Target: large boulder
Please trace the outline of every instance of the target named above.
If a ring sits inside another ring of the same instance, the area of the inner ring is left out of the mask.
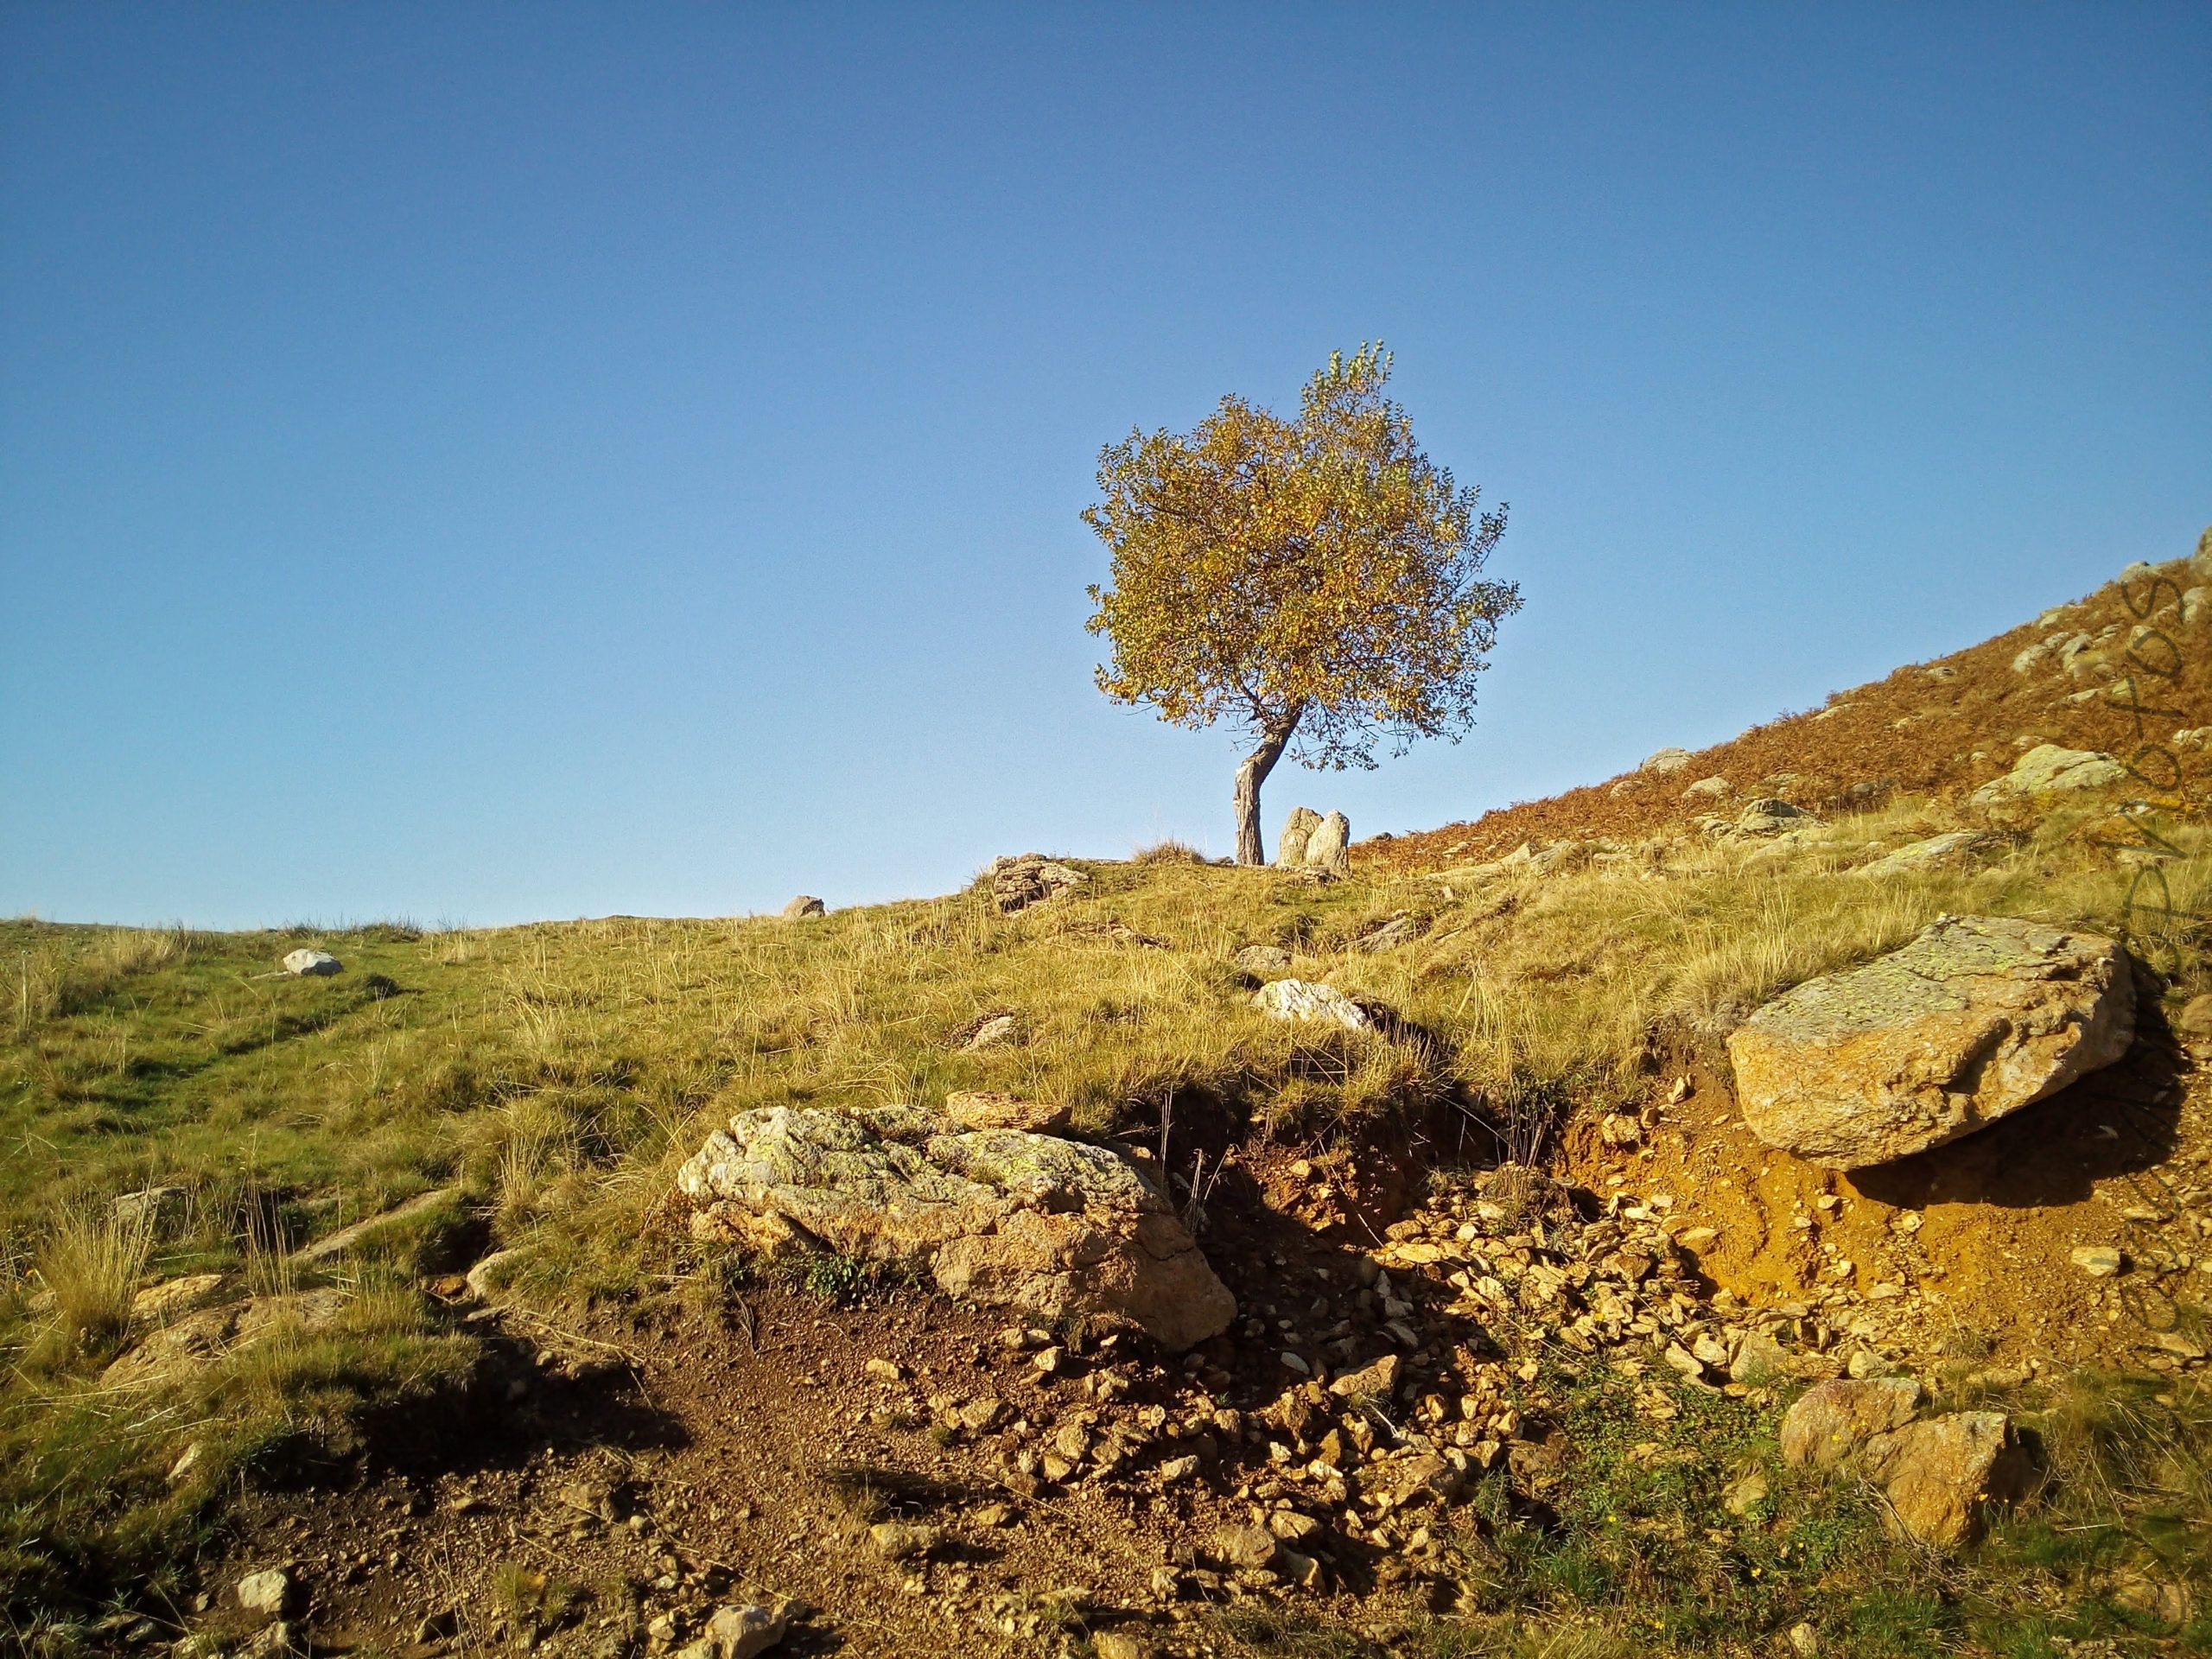
[[[1330,1022],[1351,1030],[1368,1030],[1373,1025],[1369,1016],[1353,1000],[1340,990],[1324,983],[1287,978],[1272,982],[1255,995],[1254,1004],[1262,1013],[1279,1020]]]
[[[281,965],[284,973],[293,976],[328,976],[342,972],[342,963],[330,953],[301,947],[288,953],[282,959]]]
[[[780,918],[785,920],[796,920],[821,916],[826,914],[826,905],[820,898],[807,894],[800,894],[790,900],[780,912]]]
[[[1969,798],[1974,804],[1982,805],[2073,790],[2108,787],[2125,781],[2127,769],[2109,753],[2069,749],[2044,742],[2024,752],[2010,772],[1980,787]]]
[[[1763,1007],[1727,1039],[1738,1103],[1751,1128],[1768,1142],[1831,1168],[1852,1169],[1887,1161],[1953,1141],[2045,1096],[2122,1056],[2133,1037],[2133,983],[2125,955],[2111,938],[2010,918],[1945,917],[1907,945],[1861,968],[1808,981]]]
[[[1284,868],[1301,868],[1305,863],[1307,844],[1312,833],[1321,823],[1320,816],[1309,808],[1301,805],[1294,807],[1287,818],[1278,841],[1277,864]]]
[[[1847,1471],[1882,1487],[1895,1529],[1925,1544],[1946,1548],[1968,1542],[1979,1530],[1986,1504],[2018,1501],[2031,1484],[2032,1465],[2005,1413],[1964,1411],[1924,1419],[1917,1417],[1923,1390],[1910,1376],[1823,1382],[1805,1392],[1785,1413],[1779,1433],[1784,1461],[1794,1466]]]
[[[1321,819],[1306,841],[1303,866],[1339,875],[1350,873],[1349,852],[1350,831],[1348,817],[1341,811],[1332,810]]]
[[[1140,1327],[1168,1350],[1181,1351],[1227,1328],[1236,1305],[1169,1205],[1132,1160],[1110,1149],[1014,1129],[955,1130],[947,1121],[906,1107],[855,1112],[779,1107],[740,1112],[678,1171],[678,1188],[699,1205],[693,1226],[703,1236],[739,1239],[773,1252],[817,1250],[909,1267],[929,1274],[947,1294],[1022,1309],[1043,1321],[1071,1317]]]

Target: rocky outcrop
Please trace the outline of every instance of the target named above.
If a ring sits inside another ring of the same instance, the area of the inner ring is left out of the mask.
[[[1882,1487],[1895,1529],[1922,1542],[1939,1548],[1955,1548],[1977,1535],[1988,1504],[2017,1501],[2029,1487],[2032,1467],[2005,1413],[1991,1411],[1958,1412],[1925,1419],[1916,1417],[1923,1396],[1918,1384],[1904,1376],[1824,1382],[1808,1390],[1786,1413],[1780,1431],[1784,1460],[1793,1465],[1841,1469],[1858,1474]]]
[[[1165,1199],[1130,1160],[1109,1149],[1014,1129],[955,1130],[948,1121],[906,1107],[851,1113],[781,1107],[740,1112],[680,1169],[678,1188],[698,1205],[694,1231],[775,1252],[818,1250],[917,1268],[950,1295],[1023,1309],[1042,1321],[1072,1317],[1140,1327],[1168,1349],[1180,1351],[1226,1328],[1236,1305]]]
[[[995,905],[1001,914],[1014,914],[1033,904],[1047,900],[1089,880],[1082,873],[1033,853],[995,860],[989,876]]]
[[[2112,786],[2126,780],[2126,768],[2108,753],[2069,749],[2045,742],[2024,753],[2010,772],[1976,789],[1969,798],[1973,804],[1985,806],[2056,792]]]
[[[2133,1036],[2133,983],[2125,956],[2111,938],[2009,918],[1944,918],[1908,945],[1859,969],[1807,982],[1760,1008],[1727,1039],[1739,1104],[1748,1124],[1766,1141],[1831,1168],[1851,1169],[1881,1163],[1951,1141],[2044,1097],[2123,1055]]]
[[[1278,843],[1276,867],[1286,869],[1306,869],[1339,875],[1349,873],[1349,820],[1341,811],[1332,811],[1324,817],[1301,806],[1294,808],[1286,822]]]
[[[147,1386],[162,1382],[179,1373],[211,1363],[234,1349],[245,1347],[285,1328],[315,1331],[333,1323],[352,1301],[349,1294],[332,1287],[264,1297],[226,1306],[201,1307],[151,1332],[111,1363],[103,1373],[102,1382],[112,1387]]]
[[[1371,1029],[1372,1020],[1352,999],[1333,987],[1322,983],[1286,978],[1271,982],[1254,995],[1254,1004],[1264,1014],[1277,1020],[1330,1022],[1354,1031]]]

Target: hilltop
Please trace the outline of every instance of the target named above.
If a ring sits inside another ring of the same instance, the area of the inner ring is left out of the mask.
[[[2204,1386],[2212,1175],[2202,923],[2212,845],[2192,817],[2212,695],[2212,576],[2181,560],[1715,747],[1462,825],[1354,847],[1348,875],[1215,866],[1181,849],[1004,862],[948,897],[808,916],[220,935],[0,923],[0,1210],[8,1238],[10,1380],[0,1391],[0,1605],[27,1652],[724,1653],[756,1650],[716,1609],[758,1606],[788,1653],[1079,1655],[2152,1654],[2212,1647],[2212,1414]],[[1945,915],[2014,918],[2128,942],[2135,1038],[2120,1061],[1948,1146],[1844,1173],[1764,1143],[1745,1125],[1726,1042],[1770,999],[1904,946]],[[1964,1496],[1960,1535],[1933,1540],[1911,1494],[1872,1464],[1806,1467],[1783,1425],[1837,1381],[1911,1390],[1913,1427],[1998,1421],[2033,1480]],[[1271,1018],[1263,982],[1342,1021]],[[964,1240],[959,1274],[895,1234]],[[339,972],[281,972],[299,949],[328,951]],[[2148,911],[2140,874],[2155,843],[2164,906]],[[2121,696],[2132,647],[2158,695]],[[958,1205],[1001,1205],[963,1234]]]

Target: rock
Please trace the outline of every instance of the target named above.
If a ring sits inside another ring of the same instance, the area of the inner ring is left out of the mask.
[[[1287,972],[1292,964],[1291,953],[1274,945],[1254,944],[1239,950],[1234,959],[1234,965],[1242,972],[1259,978],[1272,974]]]
[[[1732,1381],[1753,1385],[1764,1383],[1783,1374],[1789,1357],[1781,1344],[1770,1333],[1755,1331],[1745,1333],[1738,1344],[1727,1369]]]
[[[2070,1250],[2069,1259],[2075,1267],[2093,1277],[2111,1277],[2118,1275],[2125,1267],[2125,1256],[2120,1249],[2108,1246],[2082,1246]]]
[[[204,1442],[194,1440],[187,1445],[181,1452],[170,1465],[166,1476],[167,1481],[173,1485],[181,1484],[189,1478],[200,1465],[205,1456]]]
[[[1306,806],[1295,806],[1288,815],[1278,840],[1277,866],[1287,868],[1302,868],[1306,862],[1308,842],[1313,831],[1321,823],[1320,816]]]
[[[1992,1500],[2012,1501],[2024,1493],[2026,1462],[2016,1446],[2005,1413],[1971,1410],[1910,1423],[1873,1439],[1860,1462],[1867,1473],[1882,1483],[1896,1526],[1912,1538],[1936,1548],[1950,1548],[1969,1541],[1979,1531],[1985,1505]]]
[[[2179,619],[2183,626],[2195,626],[2206,613],[2208,601],[2212,600],[2212,588],[2199,585],[2191,587],[2182,593],[2179,608]]]
[[[713,1659],[754,1659],[781,1643],[786,1633],[786,1621],[782,1615],[760,1605],[723,1605],[709,1617],[702,1635]]]
[[[296,1589],[289,1571],[282,1567],[271,1567],[248,1573],[238,1581],[234,1590],[239,1605],[249,1612],[272,1618],[283,1616],[293,1601]]]
[[[946,1116],[963,1128],[976,1130],[1007,1129],[1041,1134],[1065,1128],[1069,1122],[1068,1108],[1027,1101],[1008,1093],[978,1090],[948,1093],[944,1104]]]
[[[2012,671],[2017,675],[2026,675],[2033,671],[2050,658],[2052,648],[2049,642],[2039,642],[2030,645],[2017,653],[2011,661]]]
[[[132,1297],[131,1320],[135,1325],[156,1325],[204,1306],[215,1299],[224,1285],[224,1275],[218,1271],[176,1278],[142,1289]]]
[[[320,950],[302,948],[287,953],[282,959],[282,968],[286,974],[295,976],[328,976],[342,972],[342,963],[334,956]]]
[[[1009,1013],[991,1017],[977,1027],[961,1046],[963,1052],[974,1052],[1008,1045],[1016,1040],[1021,1032],[1018,1017]]]
[[[1416,940],[1426,929],[1427,924],[1423,918],[1402,911],[1357,937],[1351,941],[1353,949],[1366,953],[1379,953]]]
[[[1777,798],[1759,798],[1747,804],[1733,825],[1734,834],[1749,836],[1773,836],[1816,824],[1819,818]]]
[[[1791,1627],[1785,1636],[1792,1659],[1817,1659],[1820,1645],[1816,1630],[1809,1623],[1802,1621]]]
[[[862,1369],[864,1376],[874,1381],[890,1383],[895,1383],[904,1379],[906,1374],[903,1367],[895,1362],[880,1357],[871,1357],[864,1363]]]
[[[1350,874],[1349,852],[1350,830],[1348,819],[1341,811],[1332,811],[1314,828],[1307,840],[1302,863],[1303,868],[1325,871],[1337,876]]]
[[[2190,560],[2190,568],[2198,574],[2212,575],[2212,527],[2209,527],[2201,534]]]
[[[1792,1466],[1835,1467],[1856,1458],[1876,1436],[1901,1427],[1912,1419],[1923,1396],[1919,1384],[1910,1378],[1892,1376],[1859,1380],[1836,1379],[1815,1384],[1789,1407],[1781,1423],[1780,1441],[1784,1461]]]
[[[1001,914],[1014,914],[1033,904],[1047,900],[1074,887],[1085,883],[1089,879],[1081,873],[1033,853],[995,861],[990,872],[994,903]]]
[[[2109,753],[2068,749],[2044,742],[2024,753],[2010,772],[1976,789],[1968,798],[1976,805],[1990,805],[2007,800],[2074,790],[2107,787],[2126,780],[2126,768]]]
[[[366,1238],[394,1224],[401,1223],[435,1210],[457,1195],[459,1188],[448,1185],[419,1194],[392,1208],[361,1220],[310,1243],[295,1254],[295,1261],[309,1264],[326,1262],[348,1253]]]
[[[1726,795],[1731,790],[1731,785],[1725,777],[1715,775],[1697,780],[1685,787],[1681,793],[1682,799],[1713,798]]]
[[[1630,1148],[1638,1145],[1643,1137],[1642,1125],[1636,1117],[1619,1113],[1608,1113],[1599,1121],[1599,1136],[1606,1146],[1617,1149]]]
[[[1745,1120],[1767,1142],[1829,1167],[1854,1170],[1952,1141],[2052,1093],[2125,1054],[2133,1035],[2133,982],[2126,957],[2112,939],[2009,918],[1944,917],[1910,944],[1861,968],[1808,981],[1764,1006],[1726,1039]]]
[[[1287,978],[1272,982],[1254,995],[1254,1006],[1272,1018],[1288,1020],[1331,1022],[1353,1031],[1370,1030],[1372,1023],[1366,1013],[1345,994],[1327,984]]]
[[[1743,1516],[1770,1497],[1770,1485],[1764,1472],[1755,1468],[1744,1474],[1726,1488],[1723,1495],[1723,1506],[1730,1514]]]
[[[1236,1305],[1169,1205],[1132,1160],[1115,1150],[1009,1128],[947,1132],[943,1122],[906,1108],[855,1113],[778,1107],[739,1113],[680,1169],[678,1188],[702,1207],[693,1225],[703,1236],[742,1239],[769,1251],[820,1249],[927,1270],[944,1293],[990,1305],[1020,1307],[1047,1324],[1069,1317],[1135,1326],[1178,1352],[1227,1328]]]
[[[1392,1352],[1366,1366],[1338,1376],[1330,1385],[1331,1394],[1357,1404],[1387,1402],[1395,1390],[1402,1375],[1403,1362],[1400,1355]]]
[[[245,1303],[202,1307],[150,1332],[109,1364],[102,1374],[102,1382],[111,1388],[158,1384],[182,1371],[203,1367],[234,1348],[247,1347],[274,1332],[295,1325],[311,1332],[332,1324],[351,1302],[350,1293],[336,1288],[325,1288],[250,1300]]]
[[[2183,1035],[2199,1038],[2212,1037],[2212,994],[2201,994],[2190,999],[2173,1019],[2173,1028]]]
[[[793,920],[826,915],[826,906],[822,899],[812,895],[800,894],[790,900],[779,913],[781,920]]]
[[[1140,1636],[1127,1631],[1106,1630],[1095,1633],[1090,1641],[1091,1651],[1096,1659],[1159,1659],[1160,1650],[1156,1644]]]
[[[282,1659],[300,1651],[293,1630],[288,1623],[281,1619],[266,1625],[235,1651],[235,1659]]]
[[[1265,1526],[1246,1524],[1223,1526],[1213,1535],[1211,1554],[1225,1566],[1233,1568],[1264,1570],[1274,1563],[1281,1543]]]
[[[141,1228],[158,1236],[177,1224],[190,1209],[188,1191],[181,1185],[164,1185],[146,1187],[118,1195],[112,1202],[111,1212],[117,1224],[126,1228]]]
[[[941,1544],[943,1535],[938,1528],[928,1524],[887,1519],[869,1528],[869,1541],[879,1554],[892,1560],[906,1560],[927,1555]]]
[[[1996,837],[1980,830],[1960,830],[1941,834],[1907,844],[1857,869],[1853,874],[1873,878],[1892,877],[1965,861],[1974,853],[1995,843]]]
[[[471,1266],[464,1279],[468,1294],[480,1301],[493,1302],[508,1281],[513,1269],[523,1259],[524,1252],[517,1247],[491,1252]]]
[[[1636,768],[1638,773],[1664,775],[1677,772],[1688,767],[1694,758],[1689,751],[1678,747],[1664,747],[1648,757]]]

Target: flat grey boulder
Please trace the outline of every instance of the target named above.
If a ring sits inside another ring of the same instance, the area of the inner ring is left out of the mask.
[[[1069,1317],[1141,1328],[1169,1350],[1181,1351],[1227,1328],[1236,1305],[1169,1205],[1132,1160],[1110,1149],[1013,1128],[956,1130],[947,1120],[906,1106],[852,1112],[779,1107],[740,1112],[678,1171],[677,1187],[697,1205],[693,1229],[701,1236],[740,1241],[772,1254],[822,1251],[914,1268],[949,1295],[1023,1309],[1046,1323]]]
[[[1964,862],[1976,852],[1994,844],[1997,838],[1985,831],[1956,830],[1913,842],[1859,868],[1853,874],[1873,878],[1893,877]]]
[[[2109,938],[2011,918],[1945,917],[1907,945],[1859,969],[1806,982],[1761,1007],[1727,1039],[1738,1103],[1748,1125],[1766,1141],[1827,1167],[1849,1170],[1888,1161],[1956,1140],[2050,1095],[2124,1055],[2133,1036],[2133,981],[2122,950]]]
[[[1287,978],[1270,982],[1254,995],[1254,1004],[1262,1013],[1277,1020],[1332,1023],[1354,1031],[1371,1029],[1372,1021],[1353,1000],[1336,988],[1322,983]]]
[[[2010,772],[1976,789],[1968,799],[1975,804],[1990,805],[2008,800],[2080,789],[2108,787],[2124,781],[2128,775],[2124,766],[2108,753],[2069,749],[2045,742],[2024,753]]]
[[[301,948],[288,953],[282,958],[281,965],[286,974],[295,976],[325,976],[335,975],[342,971],[342,963],[334,956],[320,950]]]

